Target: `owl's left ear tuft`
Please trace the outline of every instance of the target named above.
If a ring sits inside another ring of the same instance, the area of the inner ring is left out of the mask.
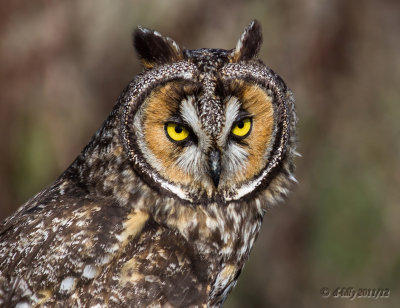
[[[232,52],[230,58],[232,62],[236,62],[250,60],[258,55],[261,47],[262,41],[262,36],[261,25],[257,20],[253,20],[247,27],[244,31],[239,39],[235,48]]]
[[[181,60],[184,58],[182,50],[177,43],[170,38],[162,36],[160,33],[142,27],[138,27],[133,34],[133,44],[144,66],[149,69],[154,67],[165,63],[169,63]]]

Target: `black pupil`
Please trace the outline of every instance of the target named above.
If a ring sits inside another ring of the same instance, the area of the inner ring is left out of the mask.
[[[183,129],[181,126],[175,126],[175,132],[178,134],[182,133]]]
[[[237,124],[238,128],[242,129],[244,126],[244,121],[241,121]]]

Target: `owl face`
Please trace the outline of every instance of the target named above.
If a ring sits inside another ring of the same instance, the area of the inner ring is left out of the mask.
[[[134,35],[134,45],[146,69],[128,88],[125,107],[123,137],[135,169],[146,181],[149,185],[192,203],[217,201],[222,202],[241,199],[264,189],[268,186],[275,169],[284,161],[291,128],[293,104],[291,93],[280,78],[261,62],[254,59],[259,50],[261,42],[261,31],[258,23],[253,22],[246,29],[239,40],[235,49],[229,51],[217,49],[186,50],[180,47],[172,40],[152,31],[139,28]]]

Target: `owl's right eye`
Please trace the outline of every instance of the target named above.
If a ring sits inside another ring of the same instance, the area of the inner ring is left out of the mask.
[[[169,137],[172,141],[179,142],[185,141],[189,136],[190,133],[188,129],[184,125],[176,123],[170,122],[165,124],[165,129],[168,139]]]

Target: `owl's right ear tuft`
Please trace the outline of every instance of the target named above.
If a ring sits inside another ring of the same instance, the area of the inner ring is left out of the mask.
[[[162,64],[174,62],[184,59],[182,50],[177,43],[170,38],[162,36],[160,33],[142,27],[138,27],[133,34],[133,44],[144,66],[149,69]]]

